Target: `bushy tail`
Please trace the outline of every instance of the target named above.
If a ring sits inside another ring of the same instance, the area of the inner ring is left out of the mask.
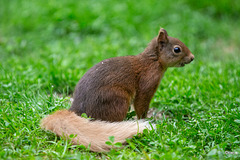
[[[87,119],[78,116],[74,113],[67,110],[60,110],[51,115],[49,115],[41,121],[41,127],[47,130],[49,130],[55,133],[59,136],[63,135],[67,137],[72,134],[77,136],[71,140],[73,144],[81,144],[87,147],[90,143],[90,150],[95,152],[108,151],[112,147],[104,143],[109,140],[109,136],[115,136],[115,142],[119,142],[124,143],[126,138],[130,138],[138,133],[142,133],[145,128],[151,128],[148,122],[139,121],[139,122],[130,121],[122,122],[115,122],[113,123],[101,121],[91,121]]]

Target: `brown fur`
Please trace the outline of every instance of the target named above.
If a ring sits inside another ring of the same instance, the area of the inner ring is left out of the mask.
[[[95,121],[90,121],[87,119],[78,116],[74,113],[67,110],[62,110],[55,113],[44,118],[41,123],[41,127],[47,130],[49,130],[55,133],[59,136],[64,136],[67,138],[72,134],[77,136],[71,140],[73,144],[81,144],[87,147],[90,143],[90,150],[96,152],[109,151],[112,147],[104,143],[109,140],[109,136],[115,136],[115,142],[119,142],[124,143],[126,138],[130,138],[138,133],[142,133],[146,127],[151,128],[147,122],[135,122],[131,121],[119,122],[109,123],[111,122]]]
[[[175,38],[169,37],[165,29],[160,29],[159,35],[151,41],[147,48],[143,52],[138,55],[134,56],[117,57],[104,60],[91,68],[81,79],[76,87],[74,95],[74,100],[70,109],[69,110],[59,111],[47,117],[42,120],[42,127],[55,133],[59,136],[65,135],[67,137],[71,134],[75,134],[78,136],[71,141],[75,144],[82,144],[86,146],[91,145],[90,149],[93,151],[107,151],[111,148],[105,144],[109,136],[115,136],[115,142],[125,142],[125,139],[131,137],[139,132],[141,133],[147,124],[145,123],[129,122],[115,122],[116,121],[122,121],[126,116],[128,110],[131,103],[133,103],[138,118],[145,118],[149,108],[149,104],[164,74],[168,67],[179,67],[189,63],[195,58],[189,50],[182,42]],[[89,121],[89,120],[79,117],[83,113],[85,113],[93,118],[103,121]],[[181,52],[177,53],[173,51],[175,47],[181,48]],[[113,122],[115,123],[102,122],[107,121]]]
[[[190,51],[180,40],[168,36],[166,30],[160,29],[158,36],[152,40],[146,49],[138,55],[134,56],[117,57],[104,60],[91,68],[80,80],[75,89],[74,100],[70,109],[78,115],[85,113],[93,118],[101,120],[114,122],[115,121],[121,121],[125,118],[130,105],[131,105],[132,101],[138,118],[145,118],[149,108],[149,104],[164,74],[168,67],[179,67],[191,62],[194,58],[193,54]],[[181,48],[181,53],[176,54],[172,49],[177,46],[177,47]]]

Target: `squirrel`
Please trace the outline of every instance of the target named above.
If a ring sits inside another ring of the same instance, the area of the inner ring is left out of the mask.
[[[59,136],[65,135],[67,137],[72,134],[76,134],[78,136],[72,139],[72,144],[82,144],[86,146],[90,144],[90,150],[98,152],[101,151],[108,151],[112,147],[105,144],[109,136],[115,136],[115,141],[124,143],[126,138],[129,138],[138,133],[142,133],[145,128],[151,128],[147,122],[134,122],[130,121],[122,122],[126,116],[130,105],[133,104],[138,119],[146,118],[149,107],[149,104],[162,78],[168,67],[182,67],[194,60],[194,56],[184,43],[177,39],[169,36],[166,30],[161,28],[157,37],[154,38],[143,52],[134,56],[130,56],[116,57],[104,60],[89,69],[79,81],[74,91],[73,102],[69,110],[58,111],[55,113],[44,118],[41,123],[42,128],[49,130],[55,133]],[[95,121],[88,120],[81,117],[81,113],[86,113],[90,117],[95,119]]]

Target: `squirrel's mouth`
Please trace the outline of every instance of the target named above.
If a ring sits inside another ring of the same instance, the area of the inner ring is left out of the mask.
[[[193,59],[186,59],[182,60],[175,65],[175,67],[183,67],[187,64],[191,63]]]
[[[184,67],[186,63],[180,63],[180,67]]]
[[[184,67],[186,63],[187,64],[189,63],[181,62],[183,63],[179,63],[178,66],[179,67]]]
[[[179,63],[175,65],[173,66],[175,67],[184,67],[186,65],[183,63]]]
[[[177,64],[176,67],[184,67],[185,65],[191,63],[189,62],[181,62]]]
[[[191,63],[193,61],[191,60],[182,62],[179,63],[180,67],[186,66],[184,65]]]

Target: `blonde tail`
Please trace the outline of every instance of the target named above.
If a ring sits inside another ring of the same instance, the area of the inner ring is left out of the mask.
[[[90,121],[87,119],[78,116],[74,113],[67,110],[60,110],[51,115],[48,116],[41,121],[41,127],[47,130],[49,130],[55,133],[59,136],[63,135],[67,137],[72,134],[77,136],[71,140],[73,144],[81,144],[87,147],[90,143],[90,150],[95,152],[108,151],[112,147],[104,143],[109,140],[109,136],[115,136],[115,142],[119,142],[124,143],[126,138],[130,138],[138,133],[142,133],[145,128],[150,128],[148,122],[139,121],[139,122],[128,121],[109,123],[111,122],[97,121]]]

